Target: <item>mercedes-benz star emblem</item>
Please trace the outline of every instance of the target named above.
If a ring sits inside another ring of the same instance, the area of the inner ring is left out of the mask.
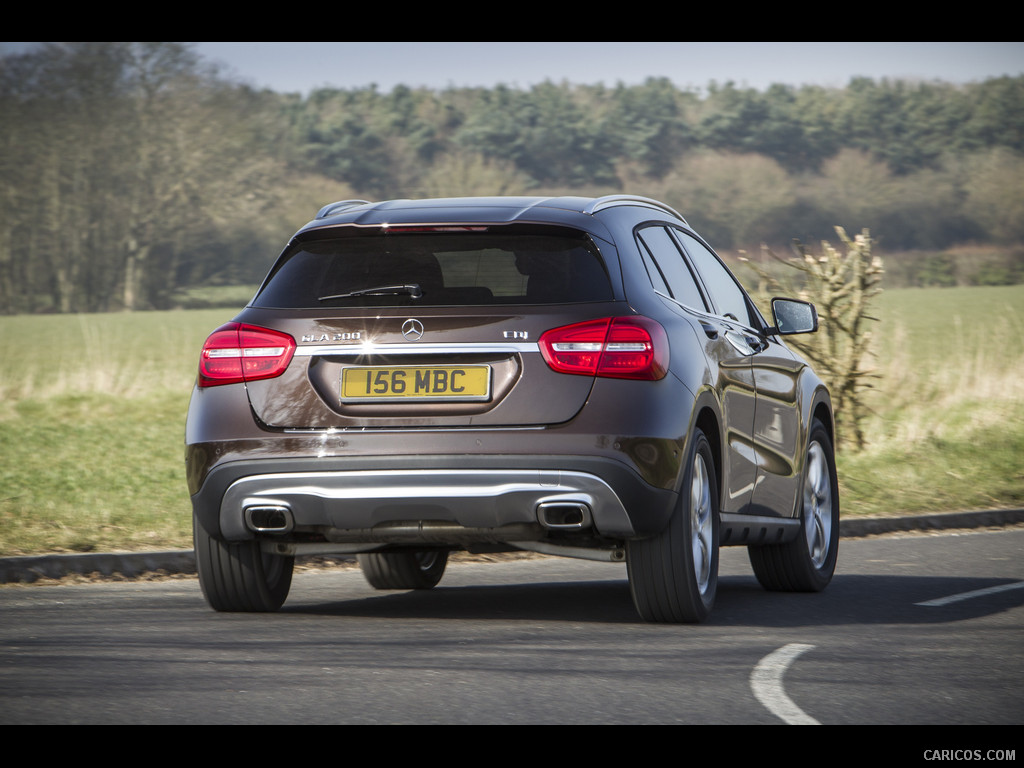
[[[405,339],[412,341],[420,340],[424,332],[423,324],[418,320],[414,319],[407,319],[402,326],[402,333]]]

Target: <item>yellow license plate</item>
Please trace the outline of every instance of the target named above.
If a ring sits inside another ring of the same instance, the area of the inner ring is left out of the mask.
[[[489,365],[471,366],[356,367],[347,367],[342,370],[341,383],[341,402],[380,401],[405,402],[428,401],[448,402],[461,401],[487,401],[490,397],[491,374]]]

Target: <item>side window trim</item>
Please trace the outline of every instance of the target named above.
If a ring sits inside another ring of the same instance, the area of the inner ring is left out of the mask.
[[[712,316],[736,323],[763,336],[767,324],[746,290],[743,286],[714,250],[695,233],[677,226],[669,226],[669,230],[673,239],[683,254],[705,298]],[[699,270],[695,269],[693,263],[693,258],[687,249],[680,232],[692,238],[706,249],[717,262],[721,265],[740,292],[746,305],[748,317],[746,321],[722,313]],[[754,317],[758,322],[758,326],[753,325],[751,321]]]
[[[708,288],[703,276],[695,266],[692,257],[685,247],[682,239],[679,235],[680,227],[672,225],[666,227],[677,247],[680,251],[704,298],[706,306],[705,312],[710,316],[725,318],[725,315],[719,314],[717,304],[711,292]],[[686,233],[696,237],[695,233]]]
[[[646,242],[641,236],[641,229],[644,227],[638,227],[634,234],[636,241],[641,252],[642,261],[648,274],[653,289],[658,295],[670,300],[676,301],[671,292],[671,289],[664,273],[651,252],[650,248]],[[654,275],[650,273],[652,269],[656,272],[660,282],[660,286],[664,288],[664,292],[655,284]]]
[[[667,294],[659,290],[652,279],[652,287],[657,294],[685,309],[696,313],[707,314],[711,305],[708,293],[695,271],[677,237],[671,231],[673,226],[664,221],[649,221],[637,226],[634,230],[634,236],[641,250],[645,267],[649,261],[657,271],[660,280]],[[702,306],[695,306],[676,295],[671,284],[650,245],[642,236],[644,230],[660,229],[664,232],[684,268],[688,274],[701,301]]]

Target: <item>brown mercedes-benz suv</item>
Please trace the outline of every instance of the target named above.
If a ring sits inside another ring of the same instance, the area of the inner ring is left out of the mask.
[[[678,213],[651,199],[616,196],[600,198],[492,198],[340,202],[326,207],[293,237],[249,305],[206,340],[187,418],[186,454],[199,576],[207,601],[220,611],[275,611],[287,598],[296,554],[355,553],[370,584],[379,589],[424,589],[438,584],[451,551],[525,550],[625,563],[636,610],[648,621],[700,621],[715,602],[720,545],[747,545],[755,574],[768,590],[820,590],[830,582],[837,559],[839,505],[829,393],[805,361],[783,343],[782,336],[817,329],[813,305],[775,298],[769,324],[723,263]]]

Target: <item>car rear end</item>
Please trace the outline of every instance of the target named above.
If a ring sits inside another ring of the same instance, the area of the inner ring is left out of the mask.
[[[186,434],[187,467],[197,526],[218,542],[258,542],[262,551],[280,554],[514,547],[621,560],[624,539],[660,529],[674,505],[680,443],[686,428],[663,415],[679,388],[668,383],[668,341],[662,324],[637,314],[623,295],[619,252],[600,221],[566,203],[507,200],[341,205],[298,232],[248,308],[206,340]]]

